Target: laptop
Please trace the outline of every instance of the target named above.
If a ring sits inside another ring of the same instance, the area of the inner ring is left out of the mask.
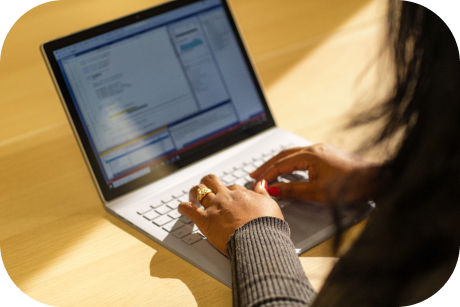
[[[106,211],[231,288],[231,274],[229,260],[210,244],[191,220],[177,212],[178,204],[189,199],[188,192],[206,174],[217,174],[226,185],[238,184],[248,186],[253,180],[247,175],[284,148],[311,145],[308,141],[276,126],[259,82],[226,0],[177,0],[45,43],[40,48]],[[302,253],[334,235],[335,228],[329,206],[323,204],[279,199],[278,203],[291,229],[291,236],[298,253]],[[361,204],[342,211],[342,224],[348,227],[367,217],[372,209],[371,204]],[[297,180],[308,181],[308,172],[298,172],[277,178],[282,181]]]

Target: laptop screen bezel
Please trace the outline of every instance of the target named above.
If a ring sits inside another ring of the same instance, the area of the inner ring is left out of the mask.
[[[173,10],[202,0],[177,0],[157,6],[93,27],[46,43],[42,45],[42,52],[49,69],[54,79],[57,90],[61,95],[61,99],[67,111],[68,116],[73,125],[74,131],[79,140],[93,174],[105,201],[109,201],[163,178],[169,174],[158,174],[153,172],[115,188],[108,186],[83,125],[58,63],[54,56],[54,51],[58,50],[88,39]],[[184,153],[179,161],[175,161],[171,166],[174,172],[178,170],[200,160],[275,126],[275,122],[270,111],[258,78],[245,47],[229,7],[225,0],[220,0],[225,11],[255,88],[264,108],[265,113],[264,120],[259,122],[255,125],[240,127],[226,134],[224,138],[216,138],[193,148]]]

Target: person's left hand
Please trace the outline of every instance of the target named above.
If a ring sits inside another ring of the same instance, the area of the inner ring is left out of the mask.
[[[201,180],[201,184],[194,187],[190,191],[190,202],[184,202],[179,205],[178,209],[181,214],[190,218],[207,238],[209,242],[215,246],[219,251],[226,255],[227,242],[236,229],[248,222],[259,217],[269,216],[284,219],[281,211],[277,203],[271,198],[266,190],[266,182],[262,181],[255,186],[254,191],[251,191],[241,186],[235,185],[227,187],[214,175],[207,175]],[[193,204],[197,202],[197,188],[207,188],[213,190],[201,200],[204,210]]]

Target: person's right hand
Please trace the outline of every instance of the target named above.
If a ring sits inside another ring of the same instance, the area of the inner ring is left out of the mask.
[[[284,219],[282,212],[277,204],[268,194],[265,188],[266,182],[262,181],[254,187],[254,191],[248,190],[240,185],[225,186],[216,175],[208,175],[202,178],[201,183],[190,190],[190,202],[184,202],[179,205],[178,209],[181,214],[190,218],[207,238],[209,242],[225,255],[228,241],[235,230],[251,220],[263,217],[275,217],[280,219]],[[197,188],[209,188],[213,192],[208,194],[202,199],[203,210],[194,204],[199,203],[197,199]]]
[[[280,182],[272,185],[267,189],[271,196],[286,198],[305,200],[327,203],[331,201],[331,190],[337,191],[339,185],[343,185],[344,181],[350,179],[349,175],[354,174],[353,179],[358,182],[367,181],[366,177],[370,177],[375,171],[377,164],[369,162],[358,156],[332,146],[327,144],[317,144],[309,147],[287,149],[272,158],[258,169],[249,175],[258,182],[264,178],[267,182],[272,182],[279,176],[285,174],[289,174],[296,170],[308,170],[309,176],[309,182],[292,182],[286,183]],[[349,199],[357,199],[362,198],[363,194],[366,195],[371,191],[361,191],[367,187],[352,185],[350,186],[356,186],[356,191],[346,191],[351,192],[351,196],[345,197]]]

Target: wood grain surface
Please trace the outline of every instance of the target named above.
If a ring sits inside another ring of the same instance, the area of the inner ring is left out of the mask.
[[[11,278],[20,289],[35,300],[54,306],[231,306],[231,290],[216,280],[106,213],[103,208],[39,51],[40,44],[58,37],[126,15],[162,2],[157,0],[61,0],[44,4],[29,11],[16,22],[5,40],[0,61],[0,245],[4,264]],[[376,101],[382,74],[374,65],[381,46],[385,19],[385,0],[230,0],[231,5],[262,82],[278,126],[316,142],[327,142],[351,150],[362,140],[362,135],[339,131],[356,104]],[[330,240],[301,255],[302,265],[315,287],[319,289],[336,260],[331,251]],[[347,232],[344,250],[359,233],[365,224],[361,223]]]

